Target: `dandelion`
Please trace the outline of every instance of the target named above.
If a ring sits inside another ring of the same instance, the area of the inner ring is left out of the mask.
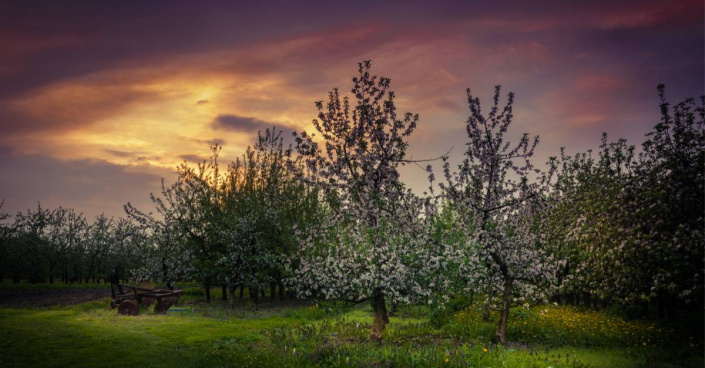
[[[444,361],[445,363],[449,363],[449,358],[446,358]]]
[[[483,352],[487,353],[488,351],[489,350],[485,347],[483,347]]]

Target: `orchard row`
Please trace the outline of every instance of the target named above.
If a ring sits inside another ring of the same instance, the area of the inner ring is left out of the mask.
[[[179,281],[196,280],[204,285],[209,300],[212,285],[229,289],[233,301],[237,287],[247,287],[255,297],[266,288],[286,290],[301,297],[371,303],[375,318],[369,337],[380,340],[389,317],[387,308],[406,303],[426,303],[438,308],[457,296],[481,295],[484,310],[501,310],[495,341],[504,344],[510,307],[555,301],[603,308],[614,303],[656,308],[661,316],[675,316],[680,310],[703,307],[705,154],[705,97],[669,106],[660,85],[661,118],[639,149],[622,140],[611,142],[604,136],[599,150],[568,156],[563,152],[539,168],[531,160],[540,138],[525,134],[515,143],[506,139],[513,119],[513,93],[502,104],[499,86],[488,112],[482,112],[479,99],[466,91],[470,114],[466,123],[467,145],[459,166],[445,155],[435,160],[415,161],[407,157],[408,141],[418,124],[419,115],[398,113],[388,79],[370,75],[370,62],[363,62],[353,82],[352,98],[341,97],[337,89],[330,91],[327,102],[317,102],[318,118],[313,121],[315,133],[294,134],[295,144],[286,148],[281,132],[274,129],[261,132],[256,143],[230,165],[219,163],[219,147],[213,147],[211,159],[193,167],[182,163],[175,182],[162,185],[161,193],[151,195],[154,208],[142,209],[126,204],[127,219],[112,220],[99,215],[91,224],[72,210],[36,208],[13,217],[2,215],[2,276],[40,280],[59,276],[66,281],[114,276],[136,280],[149,279],[172,286]],[[427,166],[430,191],[421,195],[411,192],[400,179],[398,168],[410,164]]]

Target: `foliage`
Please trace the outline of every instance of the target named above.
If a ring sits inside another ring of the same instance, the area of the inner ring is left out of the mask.
[[[218,159],[220,147],[212,147],[212,158],[192,168],[185,163],[179,166],[177,180],[169,186],[162,184],[161,196],[151,195],[158,216],[143,212],[128,204],[125,208],[129,216],[151,230],[155,246],[149,262],[143,270],[142,278],[150,278],[170,284],[184,280],[199,280],[205,287],[207,300],[210,300],[210,287],[217,283],[229,286],[233,299],[235,286],[246,286],[253,290],[262,290],[267,284],[278,283],[285,277],[284,262],[295,254],[294,226],[305,231],[317,218],[317,194],[296,180],[291,169],[298,166],[291,159],[290,149],[284,149],[281,133],[274,128],[260,135],[254,147],[249,147],[243,155],[223,170]],[[256,299],[259,294],[253,291],[252,296]]]
[[[106,280],[117,266],[128,273],[141,265],[140,254],[144,246],[141,231],[128,221],[123,219],[116,221],[101,214],[90,224],[83,215],[70,208],[47,209],[38,205],[36,209],[29,209],[23,213],[18,213],[12,222],[0,223],[0,245],[3,253],[0,261],[4,276],[10,276],[16,284],[24,278],[33,283],[54,282],[54,278],[58,276],[65,282],[87,282],[92,278],[94,283],[102,279]],[[5,216],[4,220],[9,220],[10,216]]]
[[[541,223],[546,210],[544,198],[552,172],[542,173],[529,161],[540,138],[535,137],[531,143],[528,134],[524,134],[518,144],[513,146],[505,137],[513,118],[513,94],[509,93],[507,103],[501,111],[499,107],[500,89],[498,85],[495,90],[493,107],[488,115],[484,116],[481,111],[479,98],[473,97],[468,88],[467,94],[471,113],[466,126],[468,141],[464,159],[455,173],[451,171],[448,159],[444,159],[444,173],[446,182],[440,184],[445,196],[463,214],[458,221],[467,239],[467,244],[457,253],[463,263],[462,273],[469,283],[468,288],[484,290],[489,298],[496,296],[503,312],[498,324],[496,340],[504,344],[507,315],[513,303],[546,299],[548,289],[553,283],[557,263],[546,249]]]
[[[513,119],[513,93],[502,108],[498,85],[489,114],[481,111],[480,100],[467,91],[470,115],[465,125],[468,140],[461,164],[454,168],[445,156],[440,194],[433,193],[435,178],[430,164],[431,197],[414,195],[400,179],[400,166],[418,162],[408,159],[409,140],[418,122],[417,114],[398,114],[390,79],[372,76],[370,61],[359,64],[359,75],[353,79],[352,100],[331,90],[327,103],[317,101],[318,118],[313,121],[316,133],[295,134],[296,150],[284,146],[282,132],[274,128],[259,133],[253,145],[228,166],[220,165],[220,146],[212,147],[211,158],[193,166],[181,164],[174,183],[162,183],[161,193],[151,195],[154,214],[126,205],[127,219],[115,219],[100,215],[90,220],[74,209],[37,207],[12,215],[0,211],[0,279],[10,277],[17,287],[23,278],[36,286],[60,278],[64,283],[105,281],[109,277],[156,280],[172,288],[179,281],[200,282],[207,300],[211,301],[211,287],[220,284],[224,300],[229,292],[232,309],[236,307],[235,291],[238,286],[257,302],[268,284],[271,298],[295,290],[301,298],[332,301],[348,306],[370,301],[374,314],[369,337],[379,341],[391,315],[403,312],[403,304],[429,305],[430,325],[411,327],[435,332],[447,326],[462,336],[486,335],[486,322],[466,326],[453,318],[482,299],[483,320],[490,318],[490,309],[499,310],[494,341],[595,346],[637,345],[648,334],[630,323],[602,318],[598,313],[546,309],[551,323],[526,308],[549,300],[604,309],[614,305],[629,311],[639,307],[645,317],[654,310],[674,323],[693,322],[705,304],[705,217],[705,96],[669,105],[663,85],[658,88],[662,117],[639,148],[622,139],[611,141],[604,134],[598,150],[567,155],[565,148],[541,170],[530,161],[539,140],[524,134],[514,145],[507,139]],[[353,345],[338,342],[310,354],[322,364],[337,365],[348,350],[360,355],[365,346],[357,326]],[[393,349],[374,352],[354,364],[417,364]],[[455,350],[444,334],[439,343],[419,352],[424,359],[439,360],[441,350]],[[578,313],[584,321],[569,327],[567,315]],[[201,289],[188,289],[187,298],[200,297]],[[351,327],[342,323],[333,327],[321,324],[322,329]],[[231,341],[223,340],[222,352],[231,348]],[[639,329],[639,337],[623,335]],[[669,331],[658,331],[659,336],[671,336]]]
[[[300,169],[301,165],[291,159],[291,149],[283,149],[283,139],[280,132],[273,128],[260,135],[257,143],[230,166],[224,184],[227,217],[229,218],[230,237],[226,251],[221,261],[228,266],[230,279],[237,282],[259,289],[270,283],[281,283],[285,276],[285,262],[296,262],[297,248],[295,229],[304,232],[315,225],[325,212],[319,212],[318,195],[315,189],[309,188],[295,178],[294,173]]]
[[[317,102],[318,119],[313,121],[321,140],[305,132],[296,137],[297,150],[308,170],[300,174],[302,180],[320,190],[331,209],[319,230],[300,236],[301,259],[292,280],[301,297],[315,296],[327,299],[341,299],[356,303],[370,299],[376,313],[376,321],[370,334],[373,338],[380,339],[387,320],[386,302],[405,303],[431,296],[423,281],[430,279],[439,263],[426,240],[426,217],[422,217],[425,203],[405,188],[399,177],[398,167],[406,162],[407,139],[416,127],[418,116],[410,112],[398,117],[394,92],[390,90],[390,79],[377,77],[370,74],[371,63],[367,61],[359,64],[359,75],[353,79],[354,107],[347,97],[341,99],[337,88],[329,93],[329,103]]]
[[[639,154],[624,140],[609,142],[605,134],[597,158],[590,151],[570,157],[563,153],[557,191],[553,193],[556,210],[550,222],[553,247],[568,261],[562,275],[564,296],[584,295],[585,303],[599,299],[604,303],[637,304],[658,306],[660,317],[675,313],[676,308],[702,308],[704,240],[702,235],[705,182],[702,169],[705,165],[705,134],[703,104],[697,105],[692,98],[678,104],[672,110],[665,98],[663,86],[659,86],[662,116],[660,121],[648,135]]]

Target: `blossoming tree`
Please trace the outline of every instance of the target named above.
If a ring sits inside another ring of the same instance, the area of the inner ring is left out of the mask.
[[[699,104],[691,98],[672,107],[665,99],[663,86],[658,86],[661,103],[661,120],[647,136],[640,153],[623,139],[610,143],[604,134],[597,159],[590,152],[577,154],[572,157],[563,155],[557,190],[553,194],[557,204],[551,223],[553,247],[569,262],[562,273],[562,291],[568,302],[578,301],[579,296],[587,306],[599,299],[602,303],[639,304],[648,312],[649,304],[657,307],[660,317],[666,317],[678,308],[701,308],[703,304],[703,195],[705,184],[702,168],[705,164],[704,101]]]
[[[232,285],[243,284],[250,288],[252,296],[257,300],[257,292],[269,284],[272,300],[278,284],[282,299],[285,274],[285,260],[295,258],[297,248],[294,233],[294,227],[304,232],[315,223],[318,215],[318,197],[315,190],[310,190],[294,176],[293,170],[301,166],[291,159],[291,149],[284,149],[282,131],[271,128],[260,134],[254,147],[249,147],[244,154],[229,166],[221,190],[223,194],[223,213],[228,231],[224,234],[227,247],[219,263],[227,268],[226,277]]]
[[[218,158],[220,147],[212,147],[212,158],[192,168],[185,163],[179,166],[177,180],[170,186],[163,185],[161,196],[151,195],[158,216],[139,211],[128,203],[125,208],[129,216],[151,229],[156,246],[152,257],[143,273],[144,277],[152,276],[165,282],[172,282],[186,277],[202,281],[206,293],[206,299],[210,301],[210,286],[218,283],[222,284],[224,299],[229,285],[232,303],[236,286],[247,287],[256,303],[265,286],[269,285],[272,297],[278,283],[283,296],[284,259],[293,256],[295,248],[293,224],[304,230],[316,215],[317,198],[314,192],[308,191],[290,170],[291,159],[289,149],[284,149],[280,131],[267,129],[264,134],[260,134],[256,143],[225,169],[221,169]]]
[[[301,174],[302,180],[320,189],[329,207],[329,216],[324,219],[320,229],[301,236],[301,261],[294,269],[293,282],[300,296],[311,296],[355,302],[370,301],[374,312],[374,319],[370,335],[372,340],[380,340],[388,318],[386,302],[405,303],[430,296],[429,288],[423,286],[433,272],[434,262],[430,256],[425,232],[424,202],[410,193],[399,179],[398,167],[406,162],[407,139],[416,127],[418,116],[410,113],[399,116],[394,102],[395,94],[389,89],[390,79],[370,75],[370,61],[359,64],[359,75],[353,79],[355,103],[352,107],[348,98],[341,98],[337,89],[329,93],[328,103],[317,102],[318,118],[312,122],[321,138],[302,132],[296,139],[298,152],[306,164],[307,171]]]
[[[133,220],[141,227],[148,230],[148,242],[153,245],[146,257],[144,267],[135,272],[134,277],[139,280],[148,279],[165,283],[170,289],[174,288],[175,283],[193,275],[197,272],[194,262],[195,254],[187,244],[186,232],[183,224],[185,215],[189,211],[188,198],[183,180],[180,179],[168,186],[162,181],[161,195],[150,193],[150,198],[154,205],[156,213],[142,211],[128,203],[124,205],[124,209],[129,219]]]
[[[484,289],[490,303],[497,294],[500,313],[495,339],[496,343],[505,343],[507,322],[510,309],[513,303],[546,298],[546,287],[551,285],[554,278],[556,262],[545,248],[541,226],[542,212],[548,210],[543,197],[553,169],[545,173],[534,168],[530,161],[539,138],[530,139],[525,133],[517,144],[513,145],[505,137],[513,117],[513,93],[508,94],[508,101],[502,110],[499,106],[500,87],[496,86],[493,106],[487,117],[481,113],[480,100],[467,91],[470,113],[466,127],[469,140],[464,159],[454,173],[446,157],[444,167],[446,183],[440,184],[448,199],[465,215],[458,223],[466,233],[468,242],[461,256],[464,260],[462,268],[470,282],[469,287]]]

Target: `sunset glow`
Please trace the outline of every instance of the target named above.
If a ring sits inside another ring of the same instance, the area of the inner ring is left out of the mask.
[[[463,124],[468,115],[465,88],[488,101],[496,84],[516,93],[516,130],[541,136],[540,161],[557,154],[560,146],[574,152],[598,146],[601,131],[637,144],[658,119],[656,84],[665,83],[672,102],[703,94],[703,1],[683,0],[679,1],[573,2],[558,5],[547,1],[530,8],[522,2],[492,3],[456,2],[434,5],[421,1],[401,7],[361,3],[351,8],[323,3],[297,7],[285,2],[245,7],[234,4],[218,6],[175,1],[167,11],[155,5],[133,7],[126,5],[71,7],[52,2],[39,7],[20,3],[0,5],[0,168],[0,199],[5,199],[5,210],[12,213],[41,204],[72,207],[91,216],[100,212],[121,217],[124,202],[148,203],[148,193],[159,190],[160,177],[170,177],[177,164],[207,159],[213,144],[223,145],[222,159],[232,161],[253,143],[258,131],[274,125],[288,132],[310,129],[317,100],[326,100],[328,90],[338,87],[347,94],[358,62],[371,59],[376,74],[390,77],[401,109],[422,115],[417,132],[411,139],[410,152],[414,158],[436,157],[452,148],[460,155],[464,139]],[[427,188],[426,174],[414,166],[403,171],[406,183],[419,192]],[[87,182],[77,182],[71,177],[97,166],[106,172]],[[115,188],[115,176],[122,184]]]

